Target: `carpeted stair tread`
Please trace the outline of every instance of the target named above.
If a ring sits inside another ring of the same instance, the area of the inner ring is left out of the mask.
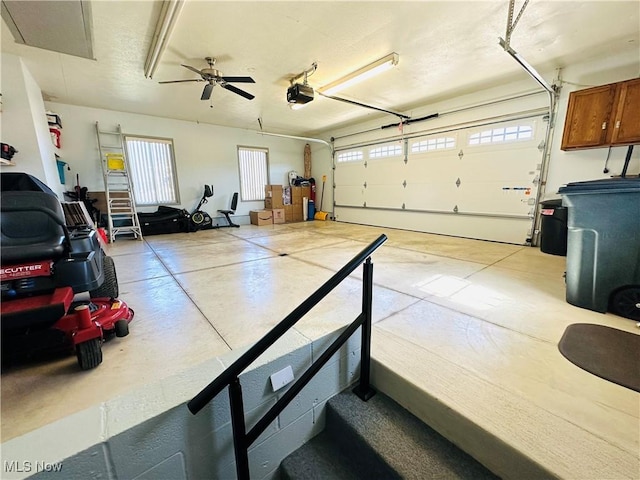
[[[292,480],[303,479],[426,479],[493,479],[497,478],[481,464],[447,440],[388,397],[379,392],[366,403],[349,391],[341,393],[328,401],[326,413],[326,427],[324,432],[285,459],[282,465],[283,478]]]
[[[341,450],[337,448],[335,443],[326,431],[315,437],[282,461],[281,468],[281,480],[358,480],[364,478],[399,478],[387,475],[381,476],[381,471],[394,475],[382,465],[382,470],[378,470],[372,465],[368,465],[365,472],[358,468],[360,463],[355,461]]]

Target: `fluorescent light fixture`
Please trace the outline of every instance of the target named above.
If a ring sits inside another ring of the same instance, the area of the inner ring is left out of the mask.
[[[330,96],[340,91],[392,68],[399,62],[399,55],[396,53],[392,53],[360,69],[355,71],[344,77],[318,90],[322,94]]]
[[[175,25],[177,19],[184,3],[184,0],[169,0],[163,2],[158,24],[157,23],[152,42],[145,64],[144,74],[146,78],[152,78],[159,63],[160,59],[166,48],[168,40]]]

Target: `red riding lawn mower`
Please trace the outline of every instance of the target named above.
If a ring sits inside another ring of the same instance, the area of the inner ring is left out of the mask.
[[[3,363],[14,358],[29,357],[46,352],[63,350],[75,351],[80,368],[86,370],[97,367],[102,361],[102,343],[115,337],[125,337],[129,332],[129,323],[135,314],[126,304],[118,299],[118,284],[113,259],[105,254],[98,232],[88,225],[68,226],[62,206],[51,189],[33,176],[22,173],[1,173],[0,177],[2,193],[0,207],[1,261],[0,271],[2,307],[1,311],[2,351]]]

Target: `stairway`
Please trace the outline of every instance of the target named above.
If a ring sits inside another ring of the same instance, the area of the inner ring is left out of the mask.
[[[323,432],[284,459],[281,465],[281,476],[282,480],[343,479],[466,479],[493,479],[498,478],[478,462],[418,419],[388,397],[379,392],[366,403],[349,391],[345,391],[329,400],[326,407],[326,426]]]

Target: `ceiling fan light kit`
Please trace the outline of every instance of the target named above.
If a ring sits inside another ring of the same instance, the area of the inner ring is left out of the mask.
[[[399,61],[399,55],[396,53],[392,53],[384,57],[349,74],[317,90],[324,95],[330,96],[336,93],[390,69],[397,65]]]
[[[230,84],[231,83],[256,83],[253,79],[247,76],[223,76],[221,72],[214,68],[217,59],[211,57],[206,57],[205,59],[210,67],[200,70],[191,66],[182,64],[182,66],[200,75],[200,79],[193,79],[166,81],[160,81],[159,84],[191,82],[207,82],[204,88],[201,96],[201,100],[209,100],[214,86],[218,85],[225,89],[230,91],[251,101],[255,96]]]

